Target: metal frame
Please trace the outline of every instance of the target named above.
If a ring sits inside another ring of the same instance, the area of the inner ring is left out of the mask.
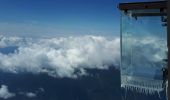
[[[155,2],[142,2],[128,3],[120,3],[119,5],[119,9],[122,10],[135,10],[150,9],[167,9],[167,1],[157,1]]]

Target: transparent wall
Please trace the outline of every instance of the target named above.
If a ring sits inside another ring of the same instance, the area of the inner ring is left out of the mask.
[[[163,81],[162,68],[166,66],[166,63],[162,59],[166,59],[167,45],[167,30],[165,26],[162,26],[163,22],[162,24],[161,17],[159,16],[147,16],[139,17],[135,18],[131,16],[132,13],[137,12],[144,12],[142,11],[133,11],[129,12],[128,11],[128,15],[122,14],[122,19],[121,32],[122,30],[121,37],[121,87],[128,89],[134,89],[141,92],[150,93],[158,92],[163,90],[163,86],[162,85]]]

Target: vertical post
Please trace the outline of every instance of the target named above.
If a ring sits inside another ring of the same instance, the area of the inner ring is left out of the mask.
[[[170,46],[170,12],[169,14],[170,10],[170,7],[168,5],[170,5],[170,0],[167,0],[167,38],[168,50],[168,78],[169,76],[170,66],[169,68],[170,64],[170,60],[169,62],[170,58],[169,48]],[[169,100],[169,87],[167,86],[167,100]],[[169,85],[169,77],[168,80],[168,84],[167,85]]]

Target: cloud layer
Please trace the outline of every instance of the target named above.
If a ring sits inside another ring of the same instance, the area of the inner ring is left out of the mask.
[[[37,39],[30,38],[12,37],[8,37],[0,36],[0,49],[3,48],[12,46],[17,47],[14,53],[9,53],[5,54],[0,52],[0,70],[7,72],[17,73],[24,72],[28,72],[36,74],[45,73],[51,76],[56,77],[66,77],[75,78],[80,75],[84,75],[88,74],[85,69],[107,69],[111,65],[119,66],[120,62],[120,40],[118,37],[112,38],[108,38],[100,36],[91,36],[87,36],[71,37],[49,38],[51,39],[45,38],[35,38]],[[145,66],[154,67],[162,66],[162,59],[166,58],[166,45],[165,40],[161,40],[157,37],[148,37],[140,38],[134,37],[132,43],[128,45],[128,41],[125,41],[124,46],[128,46],[132,45],[132,49],[126,50],[126,52],[129,52],[133,49],[134,66],[140,66],[142,62]],[[126,56],[130,57],[130,53]]]
[[[35,74],[42,73],[46,73],[54,77],[66,77],[75,78],[79,75],[85,75],[87,74],[85,69],[108,69],[109,65],[119,65],[120,57],[120,40],[119,38],[109,39],[105,37],[95,36],[86,36],[61,38],[41,39],[25,39],[17,37],[5,37],[1,36],[0,43],[0,47],[17,46],[19,46],[18,47],[14,53],[8,54],[4,54],[0,53],[0,70],[7,72],[17,73],[24,72],[30,72]]]
[[[8,86],[4,85],[1,85],[0,92],[0,98],[5,99],[11,98],[15,96],[15,94],[10,92],[9,93]]]

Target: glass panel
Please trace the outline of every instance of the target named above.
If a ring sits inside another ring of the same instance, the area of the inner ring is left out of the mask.
[[[128,16],[124,14],[122,16],[122,30],[121,28],[122,33],[121,40],[122,44],[121,49],[122,50],[121,54],[122,58],[121,63],[121,87],[123,87],[127,89],[134,89],[143,92],[149,93],[158,92],[163,90],[163,86],[162,85],[163,81],[162,68],[166,66],[165,62],[162,60],[166,58],[167,42],[167,32],[166,27],[162,26],[161,16],[154,16],[136,17],[138,18],[131,17],[132,13],[140,12],[140,13],[145,11],[133,11],[129,12],[128,11]],[[159,12],[155,10],[154,12]],[[150,12],[152,11],[147,11]]]

